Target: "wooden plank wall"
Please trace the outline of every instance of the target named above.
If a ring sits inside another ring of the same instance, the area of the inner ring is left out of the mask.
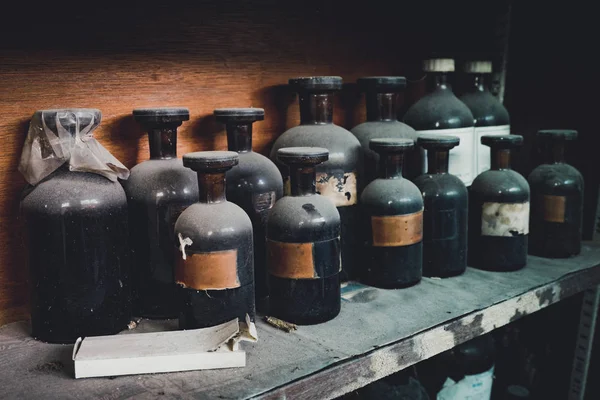
[[[266,153],[277,135],[299,122],[296,99],[285,87],[288,78],[301,75],[340,75],[349,83],[364,75],[403,74],[414,80],[406,96],[408,104],[423,92],[419,60],[431,54],[461,55],[467,47],[481,49],[493,41],[493,13],[479,19],[457,11],[453,5],[442,6],[432,1],[390,5],[388,1],[352,2],[306,0],[302,2],[211,0],[193,2],[173,1],[165,5],[149,7],[152,2],[93,3],[60,1],[42,4],[15,5],[0,28],[0,136],[2,140],[0,159],[0,323],[28,318],[28,300],[26,255],[19,212],[19,198],[25,182],[16,170],[29,119],[35,110],[62,107],[91,107],[102,109],[104,120],[94,136],[128,167],[148,158],[147,141],[131,116],[131,109],[142,106],[185,106],[191,109],[191,121],[184,124],[180,132],[179,154],[194,150],[225,149],[225,135],[210,115],[216,107],[250,106],[266,108],[266,121],[256,124],[255,150]],[[351,83],[338,98],[336,122],[349,128],[363,120],[364,112],[360,97]],[[475,24],[480,27],[478,35],[471,35]]]

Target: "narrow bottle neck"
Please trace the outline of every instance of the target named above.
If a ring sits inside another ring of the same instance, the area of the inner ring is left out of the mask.
[[[565,145],[564,141],[560,140],[556,140],[548,144],[548,149],[546,152],[546,162],[550,164],[556,164],[565,162]]]
[[[397,120],[397,93],[366,93],[366,101],[367,121],[393,121]]]
[[[449,150],[428,150],[427,156],[428,162],[428,174],[439,174],[448,173],[449,159]]]
[[[199,201],[201,203],[218,203],[226,201],[225,188],[226,181],[225,172],[207,173],[201,172],[203,173],[198,173]]]
[[[316,193],[316,168],[313,166],[298,166],[292,165],[290,168],[290,187],[292,196],[302,196],[311,195]]]
[[[234,123],[226,125],[228,148],[229,151],[234,151],[239,153],[248,152],[252,151],[252,123],[249,122],[245,123]]]
[[[168,159],[177,157],[177,126],[162,126],[154,128],[148,130],[149,145],[150,151],[150,159]]]
[[[448,73],[444,72],[431,72],[428,81],[429,91],[433,91],[437,89],[443,90],[447,90],[452,91],[452,88],[448,77]]]
[[[384,154],[380,155],[379,168],[379,177],[386,179],[402,179],[402,170],[404,158],[404,153],[395,153],[393,154]]]
[[[488,91],[486,74],[474,74],[473,81],[473,86],[471,90],[476,91],[483,92]]]
[[[334,96],[332,92],[323,93],[301,92],[300,91],[299,97],[301,124],[331,124],[333,121],[333,108]]]
[[[510,149],[492,149],[491,154],[491,170],[498,170],[511,169],[511,153]]]

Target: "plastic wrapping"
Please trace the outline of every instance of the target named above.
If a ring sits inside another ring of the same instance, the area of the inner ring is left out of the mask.
[[[101,121],[101,111],[96,109],[58,109],[36,111],[32,118],[18,168],[30,185],[34,186],[68,161],[70,171],[90,172],[101,175],[114,182],[118,179],[127,179],[130,171],[96,140],[92,134]]]

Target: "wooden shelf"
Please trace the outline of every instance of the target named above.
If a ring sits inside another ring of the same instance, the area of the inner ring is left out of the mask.
[[[578,257],[562,260],[554,260],[530,257],[528,266],[524,270],[508,273],[497,273],[468,269],[463,276],[446,279],[425,279],[417,286],[401,290],[382,290],[352,283],[343,290],[342,310],[339,317],[325,324],[301,327],[293,333],[285,333],[258,321],[259,343],[244,346],[248,353],[247,368],[81,380],[73,379],[71,355],[72,347],[39,343],[28,336],[28,323],[20,322],[7,325],[0,329],[0,398],[81,398],[120,399],[137,395],[178,396],[185,398],[238,399],[245,398],[278,399],[282,398],[295,399],[334,398],[449,349],[458,344],[530,314],[572,295],[600,284],[600,243],[587,243]],[[143,321],[134,332],[176,329],[176,321]]]

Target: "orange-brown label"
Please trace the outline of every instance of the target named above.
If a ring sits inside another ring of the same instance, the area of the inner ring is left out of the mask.
[[[200,290],[206,290],[211,289],[215,290],[228,289],[240,287],[240,284],[237,273],[237,250],[229,250],[213,252],[187,254],[186,259],[182,258],[180,253],[178,253],[175,271],[175,281],[185,287]]]
[[[313,243],[291,243],[275,241],[267,239],[267,267],[270,274],[281,278],[298,279],[311,279],[318,278],[315,273],[313,250]]]
[[[423,210],[412,214],[392,216],[371,216],[372,236],[373,247],[394,247],[411,245],[422,241],[423,223]]]
[[[550,222],[563,223],[565,222],[565,218],[566,196],[541,195],[538,203],[538,207],[540,207],[543,220]]]

